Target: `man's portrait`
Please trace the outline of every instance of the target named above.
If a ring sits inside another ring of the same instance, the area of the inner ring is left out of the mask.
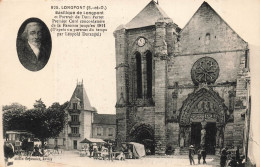
[[[47,27],[40,19],[34,18],[30,18],[25,21],[20,28],[18,33],[17,42],[17,51],[19,59],[22,65],[27,69],[31,71],[38,71],[42,69],[47,63],[49,59],[51,51],[51,40],[50,33]]]

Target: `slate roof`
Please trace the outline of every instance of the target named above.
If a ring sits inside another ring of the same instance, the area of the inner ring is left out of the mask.
[[[151,1],[148,5],[144,7],[144,9],[137,14],[130,22],[125,25],[126,30],[127,29],[131,29],[143,27],[154,25],[155,25],[155,22],[160,18],[169,18],[168,16],[160,7],[154,0],[151,0]]]
[[[116,115],[112,114],[96,114],[95,113],[94,118],[93,124],[102,124],[111,125],[115,125],[116,123]]]
[[[70,100],[70,104],[71,104],[71,100],[76,97],[77,98],[80,100],[80,104],[82,109],[85,110],[91,111],[95,111],[93,107],[91,105],[88,97],[84,88],[83,83],[81,84],[77,84],[77,85],[74,91]]]

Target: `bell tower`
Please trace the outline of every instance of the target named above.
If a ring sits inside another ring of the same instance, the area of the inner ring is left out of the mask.
[[[121,142],[132,141],[144,144],[146,148],[150,149],[152,154],[165,154],[166,144],[166,133],[165,120],[167,96],[167,64],[171,56],[173,56],[174,44],[174,33],[178,27],[166,14],[159,6],[157,3],[152,0],[143,10],[141,10],[128,24],[119,26],[114,32],[116,51],[116,68],[117,90],[117,102],[116,106],[117,124],[117,143],[120,144]]]

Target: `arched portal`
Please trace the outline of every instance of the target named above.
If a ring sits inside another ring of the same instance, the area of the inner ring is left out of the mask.
[[[223,130],[227,117],[227,108],[224,103],[224,100],[220,97],[218,93],[211,88],[205,87],[207,88],[201,88],[188,95],[188,97],[183,103],[182,107],[180,111],[179,119],[180,131],[180,147],[187,147],[192,144],[196,147],[202,147],[206,149],[208,153],[214,154],[216,147],[223,147]]]
[[[131,129],[129,135],[130,141],[140,143],[144,145],[147,152],[148,148],[153,155],[155,153],[154,138],[154,131],[151,125],[145,124],[137,124]]]

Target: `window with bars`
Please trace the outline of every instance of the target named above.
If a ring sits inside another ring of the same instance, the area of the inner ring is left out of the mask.
[[[77,109],[77,103],[73,103],[73,109]]]
[[[103,132],[103,128],[101,127],[97,127],[97,136],[102,136]]]
[[[79,115],[71,115],[71,121],[74,122],[79,122]]]
[[[79,134],[79,127],[71,127],[71,133],[74,134]]]

